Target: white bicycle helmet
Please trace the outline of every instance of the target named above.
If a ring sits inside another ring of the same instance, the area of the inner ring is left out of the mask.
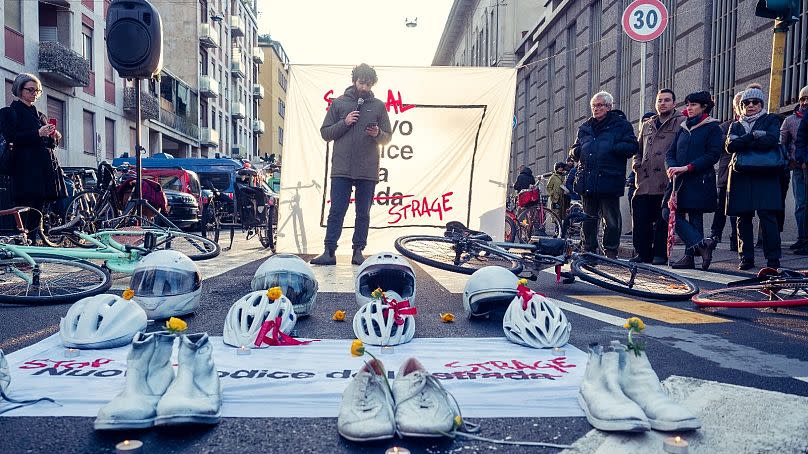
[[[7,389],[10,385],[11,376],[10,375],[9,366],[2,349],[0,349],[0,392],[5,394]]]
[[[503,330],[507,338],[514,343],[535,348],[544,348],[559,347],[567,343],[570,337],[571,325],[560,308],[538,293],[534,293],[527,303],[527,308],[523,310],[523,299],[519,296],[514,297],[503,318]]]
[[[401,315],[404,321],[401,325],[395,324],[395,312],[380,300],[374,300],[362,306],[355,315],[353,321],[353,327],[356,338],[369,345],[384,346],[398,345],[408,342],[413,338],[415,331],[415,318],[411,315]],[[394,291],[386,291],[388,300],[402,301],[401,297]]]
[[[280,330],[289,335],[296,323],[297,317],[291,301],[283,295],[274,301],[269,298],[266,290],[252,291],[241,298],[232,305],[226,317],[223,333],[223,340],[225,344],[237,347],[245,346],[249,348],[264,348],[268,345],[263,344],[259,347],[255,347],[255,342],[262,325],[265,321],[281,318]]]
[[[370,294],[379,287],[386,292],[392,291],[399,295],[399,299],[409,300],[411,306],[415,306],[416,283],[414,271],[407,260],[399,255],[391,252],[379,252],[368,257],[358,269],[355,286],[356,301],[361,307],[375,299]]]
[[[201,274],[196,264],[189,258],[180,252],[172,250],[160,250],[151,253],[144,257],[136,266],[131,279],[130,287],[135,293],[133,298],[146,312],[150,319],[159,319],[183,315],[194,312],[199,305],[201,292]]]
[[[518,278],[514,274],[505,268],[497,266],[486,266],[474,272],[468,279],[463,292],[463,305],[467,318],[479,317],[494,312],[499,312],[500,317],[517,294]]]
[[[65,347],[84,349],[103,349],[123,346],[131,343],[135,334],[139,331],[145,331],[147,324],[147,314],[142,308],[133,302],[124,299],[118,296],[109,294],[100,294],[79,300],[70,307],[66,315],[60,320],[60,336]]]
[[[318,288],[318,283],[310,266],[298,256],[292,254],[282,253],[269,257],[256,271],[251,283],[252,291],[267,290],[273,287],[280,287],[282,292],[291,302],[298,317],[310,315],[315,305]]]

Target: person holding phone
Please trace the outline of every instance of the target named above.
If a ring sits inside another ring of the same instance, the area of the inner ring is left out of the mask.
[[[353,248],[352,263],[358,265],[364,261],[362,251],[366,245],[370,219],[370,208],[379,175],[380,154],[378,146],[388,144],[392,136],[392,129],[384,102],[376,98],[371,90],[378,80],[376,72],[373,67],[363,63],[352,69],[352,83],[343,94],[331,103],[320,130],[322,138],[327,141],[333,141],[332,150],[330,184],[330,207],[327,221],[324,252],[310,261],[316,265],[336,265],[335,253],[352,192],[355,187],[356,218],[352,242]]]
[[[12,156],[8,173],[12,180],[12,197],[16,206],[27,206],[42,211],[45,203],[65,197],[67,194],[62,172],[55,151],[62,137],[56,127],[55,119],[50,120],[34,105],[42,93],[41,81],[33,74],[23,73],[16,77],[12,85],[12,93],[17,99],[11,105],[0,110],[0,130],[8,143],[12,144],[11,150]],[[40,220],[38,216],[27,216],[26,221],[26,228],[30,230],[32,240],[36,241],[35,230]]]

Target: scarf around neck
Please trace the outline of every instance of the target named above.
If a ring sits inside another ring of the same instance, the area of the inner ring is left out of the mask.
[[[740,117],[739,121],[744,128],[747,133],[751,132],[751,130],[756,120],[766,113],[762,110],[755,115],[749,116],[744,115]]]

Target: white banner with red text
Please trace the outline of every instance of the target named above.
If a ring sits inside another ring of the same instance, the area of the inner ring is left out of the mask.
[[[503,338],[416,338],[412,342],[389,349],[367,346],[368,350],[384,363],[391,381],[407,358],[416,357],[456,398],[465,417],[566,417],[584,415],[575,398],[586,367],[587,355],[571,345],[565,346],[563,354],[516,345]],[[236,349],[225,345],[220,337],[213,337],[214,359],[221,381],[223,393],[223,417],[337,417],[342,393],[352,377],[369,357],[351,357],[349,340],[320,340],[306,345],[273,347],[251,351],[249,355],[238,355]],[[3,413],[2,416],[96,416],[99,409],[123,389],[129,347],[104,350],[84,350],[78,357],[66,358],[60,337],[56,334],[38,343],[7,355],[12,382],[5,393],[15,400],[51,397],[60,405],[44,402]],[[10,404],[1,402],[0,410]]]
[[[401,67],[376,67],[378,82],[373,88],[375,97],[385,102],[393,132],[391,141],[380,148],[380,172],[372,207],[367,252],[392,250],[395,238],[406,234],[437,233],[448,221],[460,221],[472,228],[484,231],[501,241],[504,230],[504,216],[517,70],[510,68]],[[351,66],[291,65],[289,78],[282,160],[278,240],[279,250],[298,253],[321,253],[330,202],[330,172],[332,145],[321,138],[320,129],[330,103],[351,85]],[[352,202],[344,221],[344,230],[339,242],[342,251],[350,250],[355,214]]]

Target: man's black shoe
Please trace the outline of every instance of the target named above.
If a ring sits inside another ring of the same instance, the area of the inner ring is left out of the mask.
[[[789,249],[793,250],[802,249],[808,247],[808,241],[804,240],[799,240],[789,246]]]
[[[798,249],[794,251],[794,254],[799,255],[808,255],[808,247],[806,247],[804,248]]]
[[[657,256],[659,257],[654,257],[651,263],[653,265],[665,265],[667,262],[668,261],[666,257]]]
[[[739,264],[738,269],[741,270],[747,270],[751,269],[755,267],[754,260],[746,259],[748,258],[742,258]]]
[[[767,262],[767,267],[775,269],[779,269],[781,265],[779,259],[768,259]]]
[[[695,269],[694,257],[689,255],[685,255],[680,259],[669,266],[674,269]]]
[[[360,248],[354,248],[353,251],[352,260],[351,258],[351,263],[355,265],[360,265],[364,262],[365,258],[362,254],[362,249]]]
[[[320,255],[312,259],[309,263],[316,265],[335,265],[336,263],[335,251],[327,247],[324,252]]]

